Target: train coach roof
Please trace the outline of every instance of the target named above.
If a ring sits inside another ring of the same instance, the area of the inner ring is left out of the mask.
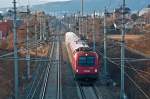
[[[71,49],[74,51],[81,49],[90,49],[88,45],[83,41],[79,40],[80,41],[75,41],[71,43],[70,44]]]
[[[90,49],[90,48],[85,41],[81,40],[75,33],[71,32],[67,32],[65,35],[66,43],[69,44],[70,47],[73,52],[80,51],[89,51]]]
[[[65,36],[66,38],[67,43],[68,42],[72,42],[77,41],[80,39],[75,33],[71,32],[67,32]]]

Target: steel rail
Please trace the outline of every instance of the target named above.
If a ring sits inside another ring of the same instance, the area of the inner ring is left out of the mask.
[[[93,91],[94,91],[97,98],[98,99],[103,99],[102,95],[101,94],[97,87],[94,85],[92,85]]]
[[[138,90],[146,97],[144,98],[150,99],[150,96],[149,96],[145,93],[141,87],[142,86],[139,86],[136,82],[135,80],[134,82],[134,78],[133,80],[127,72],[125,72],[125,74],[134,85],[137,89],[138,87]],[[110,60],[112,59],[107,58],[108,60],[108,61],[117,66],[117,68],[121,69],[120,68],[119,65],[121,64],[115,63],[117,62]],[[103,53],[97,50],[99,53],[99,54],[103,56]],[[127,67],[130,69],[134,70],[134,69]]]
[[[53,55],[54,49],[54,45],[55,47],[54,41],[52,47],[49,58],[50,59],[50,63],[48,65],[46,70],[47,70],[44,77],[44,82],[42,86],[40,95],[40,99],[44,99],[45,97],[46,89],[47,85],[50,72],[51,68],[51,59]]]
[[[34,85],[35,85],[38,78],[37,77],[35,78],[31,87],[31,89],[29,93],[30,94],[28,94],[26,99],[29,99],[30,97],[30,95],[32,99],[33,98],[37,90],[36,90],[39,86],[40,82],[42,81],[42,77],[44,77],[45,71],[49,70],[48,69],[44,69],[41,74],[40,79],[35,87],[35,89],[33,89]],[[51,51],[52,54],[53,52],[52,53],[53,47],[54,46],[53,44]],[[40,68],[35,72],[39,73],[37,71],[41,70],[40,69]],[[31,94],[33,90],[33,94],[31,95]],[[40,65],[42,64],[38,64]],[[40,67],[42,66],[38,66]],[[42,59],[41,58],[41,60],[42,60]],[[41,69],[42,69],[43,68],[41,68]],[[37,73],[37,75],[38,75],[38,74]]]
[[[78,94],[79,94],[80,99],[90,99],[88,98],[87,94],[90,94],[90,91],[92,91],[93,95],[94,95],[92,99],[103,99],[101,94],[95,85],[92,85],[92,86],[81,86],[79,83],[76,82],[77,90],[78,90]],[[85,91],[88,91],[88,93],[85,92]],[[89,88],[89,89],[85,89],[85,88]],[[91,89],[91,90],[90,89]]]
[[[60,49],[60,42],[57,42],[57,47],[58,51],[57,49],[58,56],[58,60],[57,67],[58,71],[57,69],[57,99],[62,99],[62,93],[61,88],[62,90],[61,81],[61,62]]]
[[[82,87],[81,88],[81,84],[80,86],[76,81],[76,84],[78,91],[80,95],[80,99],[86,99],[86,96]]]
[[[41,64],[39,64],[39,68],[38,68],[38,71],[36,73],[40,73],[40,75],[37,74],[36,78],[34,79],[33,83],[32,82],[31,89],[29,90],[29,93],[27,95],[26,99],[32,99],[34,96],[37,90],[38,87],[42,79],[44,73],[44,70],[42,72],[39,72],[40,70],[42,70],[42,65]],[[38,77],[39,76],[39,77]],[[39,79],[38,79],[39,78]]]

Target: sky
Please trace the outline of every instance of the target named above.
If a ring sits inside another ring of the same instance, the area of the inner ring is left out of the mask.
[[[49,2],[63,1],[71,1],[69,0],[15,0],[17,1],[17,6],[21,6],[29,4],[28,3],[28,1],[30,2],[29,3],[30,5],[41,4]],[[12,4],[13,0],[0,0],[0,8],[10,7],[14,6]]]

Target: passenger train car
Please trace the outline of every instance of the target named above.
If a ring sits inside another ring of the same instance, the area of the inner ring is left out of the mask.
[[[85,79],[95,79],[93,80],[97,79],[100,69],[100,62],[99,57],[97,53],[92,51],[90,47],[88,46],[86,42],[80,39],[75,33],[71,32],[67,32],[65,35],[65,42],[67,50],[69,56],[70,62],[72,66],[73,71],[76,79],[78,80]]]

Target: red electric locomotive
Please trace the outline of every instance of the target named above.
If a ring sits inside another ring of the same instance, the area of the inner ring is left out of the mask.
[[[87,46],[86,42],[81,40],[75,33],[71,32],[67,32],[65,36],[65,42],[67,49],[68,54],[69,56],[70,62],[72,66],[73,71],[76,79],[97,79],[99,73],[100,65],[100,61],[99,57],[97,53],[92,51],[88,45]]]

